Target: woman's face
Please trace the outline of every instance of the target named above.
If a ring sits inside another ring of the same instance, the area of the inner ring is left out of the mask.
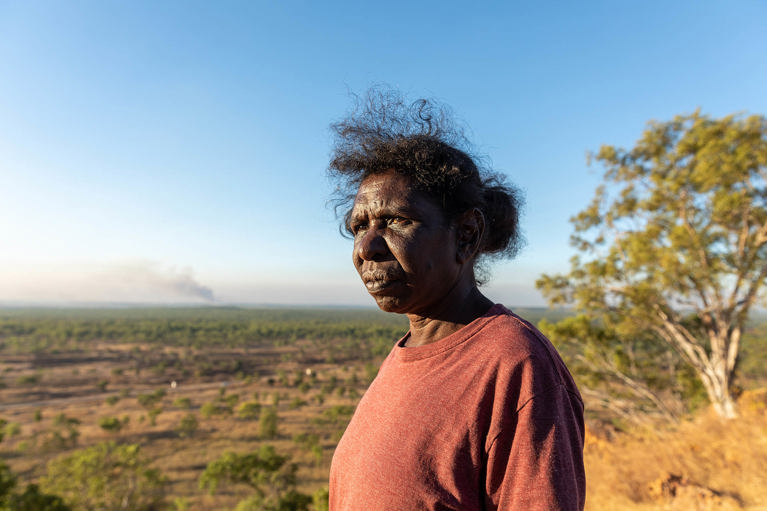
[[[439,205],[426,194],[412,188],[409,179],[393,171],[369,176],[359,187],[350,216],[349,227],[354,237],[353,262],[367,289],[383,311],[429,316],[430,312],[439,311],[443,301],[458,282],[461,266],[458,261],[455,231],[448,223]]]

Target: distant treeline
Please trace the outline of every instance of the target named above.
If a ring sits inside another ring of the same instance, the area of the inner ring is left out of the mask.
[[[208,347],[218,346],[243,347],[265,344],[280,345],[303,339],[316,341],[355,340],[373,346],[373,354],[384,354],[407,330],[408,324],[405,316],[384,313],[374,309],[355,309],[349,308],[327,309],[314,308],[296,309],[218,307],[196,308],[65,309],[0,309],[0,350],[18,353],[31,353],[52,350],[76,349],[86,342],[161,344],[165,346]],[[543,317],[553,320],[561,318],[567,312],[542,309],[519,309],[519,313],[535,324]]]

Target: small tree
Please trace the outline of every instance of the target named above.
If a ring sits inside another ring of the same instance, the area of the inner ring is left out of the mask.
[[[156,404],[160,403],[167,393],[163,389],[159,389],[151,393],[145,393],[137,395],[137,401],[144,407],[148,409],[153,408]]]
[[[148,511],[159,508],[164,502],[166,481],[157,470],[150,469],[146,460],[140,456],[140,449],[138,445],[118,445],[113,442],[105,442],[52,460],[48,465],[47,475],[43,479],[41,485],[43,489],[60,496],[75,509],[89,511],[113,511],[129,509],[135,511]]]
[[[242,455],[227,451],[218,459],[208,464],[199,481],[200,488],[209,490],[212,495],[221,483],[240,484],[248,485],[255,491],[254,495],[240,502],[236,509],[240,511],[258,510],[269,511],[298,511],[307,509],[311,498],[296,491],[296,476],[297,466],[289,461],[289,457],[278,455],[272,445],[262,445],[259,451]]]
[[[109,432],[118,433],[122,429],[124,424],[119,418],[115,417],[103,417],[99,419],[99,426],[104,430]]]
[[[51,428],[44,442],[45,447],[53,449],[59,449],[76,446],[80,434],[79,429],[80,422],[78,419],[70,417],[63,413],[59,413],[53,419]]]
[[[314,511],[329,511],[329,491],[327,487],[323,487],[315,491],[312,496],[312,500]]]
[[[8,466],[0,461],[0,511],[72,511],[59,496],[44,493],[40,491],[38,486],[34,484],[29,484],[22,492],[16,491],[17,479],[16,475],[12,473]]]
[[[195,436],[194,435],[197,431],[199,427],[199,423],[197,419],[194,414],[188,413],[180,420],[175,429],[179,436],[183,438]]]
[[[671,346],[699,378],[714,408],[723,418],[736,416],[732,385],[743,330],[750,311],[759,298],[767,273],[767,119],[759,116],[712,119],[696,112],[665,123],[651,123],[635,147],[629,150],[604,145],[594,158],[606,167],[605,185],[599,187],[591,205],[572,219],[576,230],[572,242],[582,254],[573,258],[570,274],[541,277],[537,284],[552,304],[574,303],[585,319],[608,333],[618,345],[628,339],[650,336],[653,341]]]
[[[278,419],[279,421],[277,410],[275,407],[268,407],[261,412],[259,422],[259,430],[261,438],[269,439],[273,439],[277,437],[278,433]]]
[[[150,425],[152,426],[156,426],[157,421],[157,417],[162,413],[163,409],[159,407],[155,407],[151,409],[147,411],[147,413],[150,419]]]
[[[259,418],[261,407],[260,402],[252,401],[241,403],[237,410],[237,418],[244,420],[255,420]]]

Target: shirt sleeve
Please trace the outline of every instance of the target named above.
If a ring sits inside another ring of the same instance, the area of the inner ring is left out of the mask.
[[[583,441],[584,435],[583,406],[579,397],[570,393],[563,384],[531,398],[518,409],[514,419],[505,425],[492,442],[487,453],[486,476],[486,509],[501,511],[523,510],[530,511],[582,511],[585,503],[585,478],[583,462]]]

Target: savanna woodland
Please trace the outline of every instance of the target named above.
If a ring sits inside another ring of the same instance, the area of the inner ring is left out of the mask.
[[[576,254],[568,275],[543,275],[537,283],[554,308],[517,311],[540,326],[562,352],[585,397],[587,412],[586,462],[589,510],[732,509],[767,510],[767,324],[763,286],[767,272],[767,121],[764,117],[736,115],[716,120],[697,113],[650,125],[633,149],[604,146],[591,159],[606,170],[593,202],[573,219]],[[0,313],[0,510],[327,510],[327,474],[334,447],[383,357],[408,326],[405,318],[365,309],[254,309],[232,308],[87,310],[7,309]]]

